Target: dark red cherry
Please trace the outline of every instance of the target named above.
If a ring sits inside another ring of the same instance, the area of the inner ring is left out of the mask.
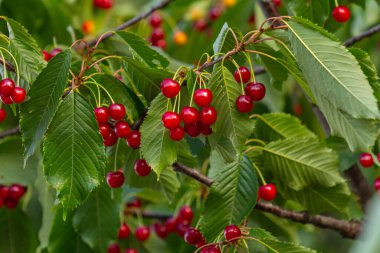
[[[182,126],[178,126],[178,127],[171,129],[170,130],[170,138],[175,141],[179,141],[183,139],[185,134],[184,128]]]
[[[232,241],[236,238],[239,238],[241,235],[241,230],[235,225],[229,225],[225,227],[224,233],[225,239],[228,241]]]
[[[7,78],[0,81],[0,95],[4,96],[6,97],[11,95],[15,87],[15,84],[13,80],[9,78]]]
[[[209,246],[202,248],[203,249],[199,252],[202,253],[221,253],[221,252],[218,246],[216,245],[209,245]]]
[[[135,249],[129,248],[125,250],[125,253],[137,253],[139,252]]]
[[[199,20],[195,21],[193,25],[196,30],[200,32],[204,31],[205,29],[206,31],[207,26],[207,22],[206,22],[203,20]]]
[[[193,97],[194,101],[198,106],[203,107],[210,105],[211,101],[212,103],[213,96],[211,90],[207,89],[199,89],[195,91]]]
[[[277,192],[276,188],[274,184],[270,183],[270,184],[263,185],[259,187],[259,194],[260,198],[261,198],[267,201],[270,201],[275,199]]]
[[[24,195],[26,191],[26,187],[22,186],[18,184],[14,184],[9,187],[9,194],[10,198],[18,200]]]
[[[374,182],[374,187],[378,192],[380,189],[380,177],[377,177]]]
[[[5,110],[1,108],[0,109],[0,123],[6,119],[7,114]]]
[[[48,62],[51,58],[51,57],[50,53],[44,50],[42,50],[42,54],[45,61]]]
[[[10,97],[14,103],[20,103],[24,102],[24,101],[26,97],[26,92],[24,88],[20,87],[15,87],[12,92],[12,93]]]
[[[119,245],[115,243],[110,245],[109,244],[107,251],[107,253],[121,253],[121,250]]]
[[[119,171],[112,171],[108,172],[106,178],[107,182],[111,189],[112,188],[118,188],[122,186],[124,182],[125,179],[124,174],[122,170],[117,170]]]
[[[200,115],[200,119],[201,123],[207,125],[211,125],[215,123],[217,119],[217,113],[214,107],[210,106],[209,106],[202,108],[202,110]]]
[[[156,44],[155,43],[157,44],[158,41],[163,39],[165,38],[165,34],[163,29],[159,27],[160,28],[155,28],[152,32],[150,38],[150,42],[151,40],[152,44]]]
[[[0,95],[0,100],[5,104],[13,104],[13,102],[10,96],[6,96]]]
[[[127,137],[131,132],[130,126],[124,121],[119,121],[115,126],[115,131],[118,137],[121,138],[127,138]]]
[[[180,91],[180,87],[179,83],[178,83],[172,79],[166,78],[161,83],[161,91],[165,97],[172,98],[176,96],[179,92]]]
[[[220,7],[214,7],[210,10],[209,14],[209,18],[212,20],[217,20],[221,15],[222,11]]]
[[[135,232],[135,235],[138,241],[144,241],[148,239],[150,235],[150,232],[149,227],[143,226],[141,226],[137,228]]]
[[[195,245],[202,239],[202,235],[198,230],[193,228],[188,228],[184,235],[184,239],[188,244]]]
[[[171,111],[166,111],[162,116],[162,122],[165,128],[170,129],[171,129],[175,128],[179,126],[181,122],[181,118],[179,114],[176,113]]]
[[[175,232],[177,228],[178,223],[176,219],[172,217],[170,218],[168,218],[165,222],[166,231],[169,233]]]
[[[109,124],[105,124],[100,126],[99,125],[99,130],[104,140],[108,137],[111,131],[112,131],[110,126]]]
[[[177,218],[179,223],[186,224],[188,225],[191,224],[194,214],[190,206],[185,205],[184,207],[183,205],[179,211],[178,216]]]
[[[258,101],[262,100],[265,96],[266,92],[266,88],[265,87],[262,83],[255,83],[251,82],[250,84],[249,82],[245,88],[245,93],[251,97],[253,101]]]
[[[181,118],[185,124],[193,124],[199,121],[200,116],[199,111],[195,108],[190,106],[186,106],[182,108],[181,113]]]
[[[95,7],[107,10],[108,9],[110,9],[113,5],[113,0],[93,0],[93,3]]]
[[[165,49],[167,44],[165,43],[167,42],[163,39],[159,40],[158,39],[156,46],[162,49]]]
[[[2,198],[0,198],[0,208],[2,208],[4,204],[4,202]]]
[[[201,124],[200,124],[196,122],[197,123],[191,124],[186,124],[184,128],[186,133],[190,136],[192,137],[196,137],[200,135],[201,131],[202,131]]]
[[[115,120],[121,120],[126,114],[126,110],[124,106],[125,105],[114,103],[116,104],[111,104],[108,109],[108,112],[109,116]]]
[[[198,248],[202,247],[207,244],[207,243],[204,237],[202,235],[201,240],[198,241],[195,246]]]
[[[10,198],[10,187],[6,186],[0,186],[0,198],[4,199],[9,198]]]
[[[4,199],[4,203],[5,207],[9,209],[13,209],[17,207],[18,203],[18,200],[16,199],[10,198],[6,198],[8,199]]]
[[[156,13],[152,14],[149,20],[149,25],[150,23],[151,27],[156,28],[160,26],[162,22],[162,18],[160,14],[159,13]]]
[[[147,176],[149,175],[151,171],[151,167],[148,165],[145,159],[140,159],[135,162],[134,167],[135,173],[140,176]]]
[[[251,76],[251,74],[248,68],[243,66],[241,67],[239,67],[238,70],[235,71],[234,75],[234,79],[239,83],[246,83],[250,80]]]
[[[273,0],[273,3],[278,7],[280,7],[282,4],[282,0]]]
[[[189,225],[187,224],[179,223],[177,226],[177,232],[180,237],[184,237],[184,236],[186,232],[189,227]]]
[[[153,223],[153,227],[155,231],[155,232],[159,237],[164,239],[165,238],[167,237],[168,233],[167,229],[166,231],[166,226],[164,224],[156,223],[154,225]]]
[[[141,143],[141,135],[139,131],[137,130],[132,130],[130,134],[127,137],[127,145],[132,148],[135,149],[139,148]]]
[[[350,18],[350,10],[345,6],[338,6],[333,9],[332,14],[333,18],[338,22],[342,23],[347,22]]]
[[[211,135],[213,133],[212,129],[209,125],[201,124],[201,132],[202,134],[208,136],[206,135]]]
[[[373,166],[374,165],[374,161],[372,155],[373,154],[367,153],[362,153],[360,156],[359,161],[362,167],[363,166],[364,168],[368,168]]]
[[[127,224],[123,223],[119,229],[118,234],[118,238],[120,239],[124,239],[129,237],[131,231]]]
[[[103,144],[107,147],[113,146],[117,142],[118,138],[117,134],[112,130],[111,129],[108,135],[104,140]]]
[[[127,207],[130,208],[141,208],[142,204],[140,199],[136,197],[137,198],[135,198],[131,201],[127,203]]]
[[[108,109],[104,107],[96,107],[98,108],[94,108],[95,117],[98,123],[98,125],[103,125],[107,123],[109,118]]]
[[[52,58],[56,56],[58,54],[62,52],[62,50],[58,48],[53,48],[55,49],[52,49],[50,53],[51,57]]]
[[[253,101],[251,97],[247,95],[242,95],[238,97],[236,101],[236,107],[239,112],[244,113],[249,113],[253,108]]]

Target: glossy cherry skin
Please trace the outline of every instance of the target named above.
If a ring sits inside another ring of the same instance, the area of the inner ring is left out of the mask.
[[[26,192],[26,187],[22,186],[18,184],[14,184],[9,187],[9,194],[10,198],[17,200],[18,200],[23,197],[23,196]]]
[[[139,148],[141,143],[141,135],[139,131],[137,130],[132,130],[130,134],[127,137],[126,142],[127,140],[127,145],[132,148],[135,149]]]
[[[228,241],[234,241],[234,239],[240,237],[241,235],[241,230],[235,225],[229,225],[225,227],[224,233],[225,239]]]
[[[250,84],[249,82],[245,88],[245,93],[251,97],[253,101],[258,101],[262,100],[265,96],[266,92],[266,88],[265,87],[262,83],[255,83],[251,82]]]
[[[108,137],[111,131],[112,131],[110,126],[109,124],[105,124],[100,126],[99,125],[99,129],[100,133],[102,136],[104,140]]]
[[[160,26],[161,26],[162,20],[162,18],[160,14],[159,13],[155,13],[150,17],[149,22],[150,26],[154,28],[156,28]]]
[[[7,114],[5,110],[1,108],[0,109],[0,123],[3,122],[6,118]]]
[[[121,121],[119,121],[115,126],[115,131],[118,137],[121,138],[127,138],[131,132],[130,126],[129,126],[127,122]]]
[[[213,132],[212,128],[208,125],[202,124],[201,125],[201,132],[202,134],[208,136],[206,135],[211,135]]]
[[[12,93],[15,87],[15,84],[13,80],[9,78],[7,78],[0,81],[0,94],[4,96],[10,96]]]
[[[234,79],[239,83],[246,83],[250,80],[251,76],[251,74],[248,68],[243,66],[241,67],[239,67],[238,70],[235,71],[234,75]],[[241,78],[240,76],[241,74]]]
[[[124,106],[125,105],[114,103],[116,104],[111,104],[108,109],[108,112],[109,116],[115,120],[121,120],[126,114],[126,110]]]
[[[170,218],[168,218],[165,222],[166,231],[169,233],[172,233],[176,231],[178,224],[177,219],[176,219],[172,217]]]
[[[165,238],[167,237],[168,233],[167,229],[166,231],[166,226],[164,224],[156,223],[154,225],[153,223],[153,228],[155,232],[159,237],[164,239]]]
[[[131,231],[127,224],[123,223],[119,229],[118,234],[118,238],[120,239],[124,239],[129,237]]]
[[[185,237],[184,236],[186,232],[189,227],[189,225],[181,223],[180,222],[177,226],[177,230],[176,230],[178,235],[181,237]]]
[[[51,57],[52,58],[56,56],[58,54],[62,52],[62,50],[58,48],[53,48],[55,49],[52,49],[50,53]]]
[[[374,182],[374,187],[378,192],[380,189],[380,177],[377,177]]]
[[[10,96],[6,96],[0,95],[0,100],[5,104],[13,104],[13,102]]]
[[[201,123],[205,124],[206,125],[211,125],[215,123],[217,119],[217,113],[214,107],[210,106],[209,106],[202,108],[202,110],[200,115],[200,119]]]
[[[135,198],[131,201],[127,203],[127,207],[130,208],[141,208],[142,204],[140,199],[136,197],[137,198]]]
[[[202,128],[201,124],[197,123],[193,124],[186,124],[184,130],[185,128],[185,131],[188,135],[192,137],[196,137],[199,136],[202,130]]]
[[[112,130],[111,129],[108,135],[104,140],[103,144],[107,147],[113,146],[117,142],[118,138],[117,134]]]
[[[273,3],[278,7],[280,7],[282,4],[282,0],[273,0]]]
[[[200,116],[199,111],[195,108],[190,106],[186,106],[182,108],[181,113],[181,118],[185,124],[194,124],[199,121]]]
[[[109,244],[107,251],[107,253],[121,253],[121,250],[119,245],[115,243],[110,245]]]
[[[184,239],[188,244],[195,245],[202,239],[202,235],[198,230],[193,228],[188,228],[184,235]]]
[[[122,186],[125,180],[124,173],[120,170],[118,171],[114,171],[108,172],[106,178],[107,182],[111,189],[112,188],[118,188]]]
[[[274,184],[270,183],[270,184],[263,185],[259,187],[259,193],[258,193],[260,197],[261,198],[267,201],[269,201],[274,200],[277,194],[277,192],[276,188]]]
[[[161,91],[165,97],[172,98],[176,96],[179,93],[180,89],[180,84],[172,79],[166,78],[161,83],[160,88],[161,86]]]
[[[15,87],[12,92],[12,93],[10,97],[14,103],[20,103],[24,102],[24,101],[26,97],[26,93],[25,89],[24,89],[21,87]]]
[[[107,123],[109,118],[108,109],[104,107],[96,107],[98,108],[94,108],[95,117],[98,123],[98,125],[103,125]]]
[[[221,8],[217,7],[214,7],[210,10],[209,15],[210,20],[216,20],[221,16],[222,12]]]
[[[108,9],[110,9],[113,5],[113,0],[93,0],[93,3],[95,7],[107,10]]]
[[[207,89],[199,89],[195,91],[193,97],[195,104],[201,107],[209,106],[212,101],[213,97],[211,90]]]
[[[338,6],[333,9],[332,14],[333,18],[338,22],[342,23],[347,22],[350,18],[350,10],[345,6]]]
[[[190,206],[185,205],[184,207],[183,205],[179,211],[177,219],[179,223],[185,224],[187,225],[191,224],[194,215],[193,211]]]
[[[236,107],[239,112],[244,113],[249,113],[253,108],[253,101],[251,97],[247,95],[240,95],[236,100]]]
[[[148,165],[145,159],[140,159],[135,162],[134,167],[135,173],[140,176],[147,176],[149,175],[151,171],[151,167]]]
[[[150,232],[149,227],[143,226],[141,226],[137,228],[135,232],[136,239],[139,241],[144,241],[148,239],[150,235]]]
[[[362,153],[359,158],[359,163],[365,168],[369,168],[373,166],[374,165],[374,161],[372,155],[373,154],[367,153]]]
[[[135,249],[127,248],[129,249],[126,249],[124,253],[137,253],[139,252]]]
[[[216,245],[211,245],[209,246],[208,246],[204,248],[199,252],[201,253],[221,253],[221,252],[218,246]]]
[[[42,54],[45,61],[48,62],[51,58],[51,57],[50,53],[44,50],[42,50]]]
[[[181,122],[181,118],[179,114],[176,113],[171,111],[166,111],[162,116],[162,122],[165,128],[170,129],[171,129],[175,128],[179,126]]]
[[[178,127],[171,129],[170,130],[170,138],[174,141],[179,141],[183,139],[185,134],[184,128],[182,126],[178,126]]]

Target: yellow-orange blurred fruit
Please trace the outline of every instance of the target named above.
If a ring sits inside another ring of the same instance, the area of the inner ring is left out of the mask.
[[[82,25],[82,32],[85,34],[90,34],[94,33],[95,29],[95,25],[93,21],[92,20],[89,20],[85,21]]]
[[[232,7],[236,5],[236,0],[223,0],[223,5],[228,8]]]
[[[204,15],[203,11],[198,8],[192,8],[191,11],[191,19],[192,21],[196,21],[201,19],[205,16]]]
[[[174,34],[173,38],[175,43],[176,44],[181,46],[186,44],[188,42],[188,38],[186,33],[182,31],[176,31]]]

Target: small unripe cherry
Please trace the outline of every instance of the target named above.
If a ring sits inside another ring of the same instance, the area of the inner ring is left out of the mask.
[[[109,116],[115,120],[121,120],[126,114],[126,110],[124,106],[124,105],[116,103],[109,105],[108,112]]]
[[[172,98],[176,96],[179,93],[180,89],[180,84],[172,79],[167,78],[162,80],[160,87],[161,87],[161,91],[165,97]]]
[[[202,234],[196,229],[192,228],[188,228],[184,235],[184,239],[188,244],[195,245],[202,239]]]
[[[171,129],[170,130],[170,138],[175,141],[179,141],[183,139],[185,134],[184,128],[182,126],[178,126],[178,127]]]
[[[102,107],[96,107],[98,108],[94,108],[95,117],[98,123],[98,125],[103,125],[107,123],[108,121],[109,116],[108,112],[108,108]]]
[[[185,124],[194,124],[199,121],[200,116],[199,111],[195,108],[190,106],[186,106],[182,108],[181,113],[181,118]]]
[[[234,73],[234,78],[236,82],[241,83],[246,83],[250,80],[251,76],[251,74],[248,68],[243,66],[240,66]]]
[[[5,96],[10,96],[12,93],[15,87],[15,84],[13,80],[9,78],[5,78],[0,81],[0,95]]]
[[[0,109],[0,123],[3,122],[6,118],[7,114],[5,110],[1,108]]]
[[[265,87],[262,83],[255,83],[251,82],[250,84],[249,82],[245,88],[245,93],[251,97],[253,101],[258,101],[262,100],[265,96],[266,92],[266,88]]]
[[[95,24],[93,20],[88,20],[84,22],[83,21],[82,28],[82,32],[85,34],[90,34],[94,33],[95,29]]]
[[[267,201],[269,201],[274,200],[277,194],[276,186],[274,184],[270,183],[270,184],[263,185],[259,187],[259,193],[258,193],[260,197],[261,198]]]
[[[374,165],[374,161],[372,155],[373,154],[367,153],[363,153],[360,155],[359,162],[364,168],[369,168],[373,166]]]
[[[115,131],[116,133],[119,138],[127,138],[131,132],[130,126],[129,126],[127,122],[123,121],[119,121],[115,126]]]
[[[217,113],[214,107],[210,106],[203,107],[200,115],[200,119],[201,123],[207,125],[211,125],[215,123],[217,119]]]
[[[127,224],[123,223],[119,229],[118,234],[118,238],[120,239],[124,239],[129,237],[131,231]]]
[[[350,18],[350,10],[345,6],[338,6],[333,9],[332,14],[333,18],[338,22],[342,23],[347,22]]]
[[[141,226],[137,228],[135,232],[135,237],[136,235],[137,240],[142,241],[144,241],[148,239],[150,235],[150,232],[149,227],[143,226]]]
[[[26,97],[26,92],[24,88],[20,87],[15,87],[12,92],[12,93],[10,97],[14,103],[20,103],[24,102],[24,101]]]
[[[181,118],[180,115],[175,112],[170,111],[166,111],[162,116],[162,122],[165,128],[170,129],[171,129],[175,128],[179,126],[181,122]]]
[[[160,26],[162,22],[162,18],[160,14],[156,12],[157,13],[152,14],[149,20],[149,23],[151,27],[156,28]]]
[[[229,225],[225,227],[224,233],[225,239],[228,241],[234,241],[241,236],[241,230],[235,225]]]
[[[132,148],[135,149],[139,148],[141,143],[141,133],[137,130],[132,130],[130,134],[127,137],[126,142],[127,140],[127,145]]]
[[[111,129],[108,135],[104,140],[103,144],[107,147],[113,146],[117,142],[118,138],[117,134],[112,130]]]
[[[118,170],[120,171],[112,171],[108,172],[106,178],[107,182],[111,189],[112,188],[118,188],[122,186],[124,182],[125,179],[124,174],[122,170]]]
[[[249,113],[253,108],[253,101],[251,97],[247,95],[240,95],[236,100],[236,107],[239,112],[244,113]]]
[[[174,43],[180,46],[182,46],[186,44],[187,44],[188,40],[188,37],[186,33],[182,31],[176,31],[173,36]]]
[[[134,167],[135,173],[139,176],[148,176],[150,174],[151,170],[151,168],[147,163],[145,159],[140,159],[135,162]]]
[[[199,89],[195,91],[193,97],[195,104],[201,107],[209,106],[212,101],[213,97],[211,90],[207,89]]]

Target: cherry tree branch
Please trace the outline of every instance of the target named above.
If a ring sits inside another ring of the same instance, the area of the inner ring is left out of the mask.
[[[348,39],[344,44],[347,47],[349,47],[360,41],[364,39],[372,36],[379,32],[380,32],[380,24],[378,24],[369,29],[356,36],[354,36]]]
[[[11,129],[7,130],[6,130],[2,132],[0,132],[0,140],[4,138],[9,136],[18,134],[20,131],[18,126]]]
[[[14,73],[16,72],[15,68],[12,64],[7,61],[0,58],[0,64],[5,65],[8,71],[14,72]]]

